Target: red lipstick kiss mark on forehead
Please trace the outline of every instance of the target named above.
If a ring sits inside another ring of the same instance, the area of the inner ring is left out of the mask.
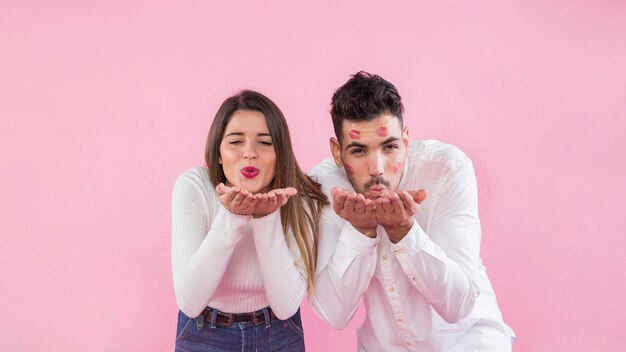
[[[344,164],[344,167],[346,171],[349,175],[353,175],[354,174],[354,170],[353,167],[352,167],[348,164]]]
[[[383,126],[380,126],[376,131],[376,135],[380,137],[384,137],[388,136],[388,131],[387,127]]]
[[[394,174],[398,174],[398,173],[403,166],[402,163],[398,163],[393,166],[393,172]]]
[[[357,130],[353,130],[355,129],[349,131],[349,137],[355,140],[359,140],[360,138],[360,132]]]

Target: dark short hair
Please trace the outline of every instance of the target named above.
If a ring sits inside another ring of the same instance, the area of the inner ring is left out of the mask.
[[[398,118],[402,127],[402,119],[404,108],[399,94],[395,86],[381,77],[364,71],[360,71],[351,77],[344,85],[337,89],[333,95],[331,102],[331,115],[336,136],[339,142],[342,143],[342,132],[343,120],[358,121],[368,121],[374,119],[384,113],[392,114]]]

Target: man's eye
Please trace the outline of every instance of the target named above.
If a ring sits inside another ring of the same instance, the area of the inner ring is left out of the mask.
[[[357,148],[355,148],[351,150],[350,153],[351,154],[353,155],[362,154],[365,152],[363,149]]]
[[[399,148],[398,146],[394,144],[389,144],[391,145],[385,145],[384,147],[384,151],[393,151]]]

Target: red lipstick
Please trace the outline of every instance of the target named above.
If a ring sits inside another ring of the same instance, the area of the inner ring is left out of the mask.
[[[259,169],[252,166],[248,166],[241,169],[240,172],[244,177],[248,178],[252,178],[256,177],[259,173],[260,171]]]

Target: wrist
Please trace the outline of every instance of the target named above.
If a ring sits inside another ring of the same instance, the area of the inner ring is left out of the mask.
[[[366,236],[372,238],[376,238],[377,234],[376,227],[358,227],[353,225],[354,228],[361,233]]]
[[[401,223],[402,224],[395,225],[383,226],[391,242],[395,244],[396,243],[403,239],[413,226],[415,220],[414,217],[410,217]]]
[[[234,215],[241,216],[249,216],[253,215],[252,213],[248,212],[242,212],[232,209],[231,208],[227,206],[223,206],[223,208],[229,212]]]
[[[253,212],[253,218],[258,219],[256,218],[261,218],[269,215],[275,212],[276,212],[276,208],[274,211],[257,211]]]

